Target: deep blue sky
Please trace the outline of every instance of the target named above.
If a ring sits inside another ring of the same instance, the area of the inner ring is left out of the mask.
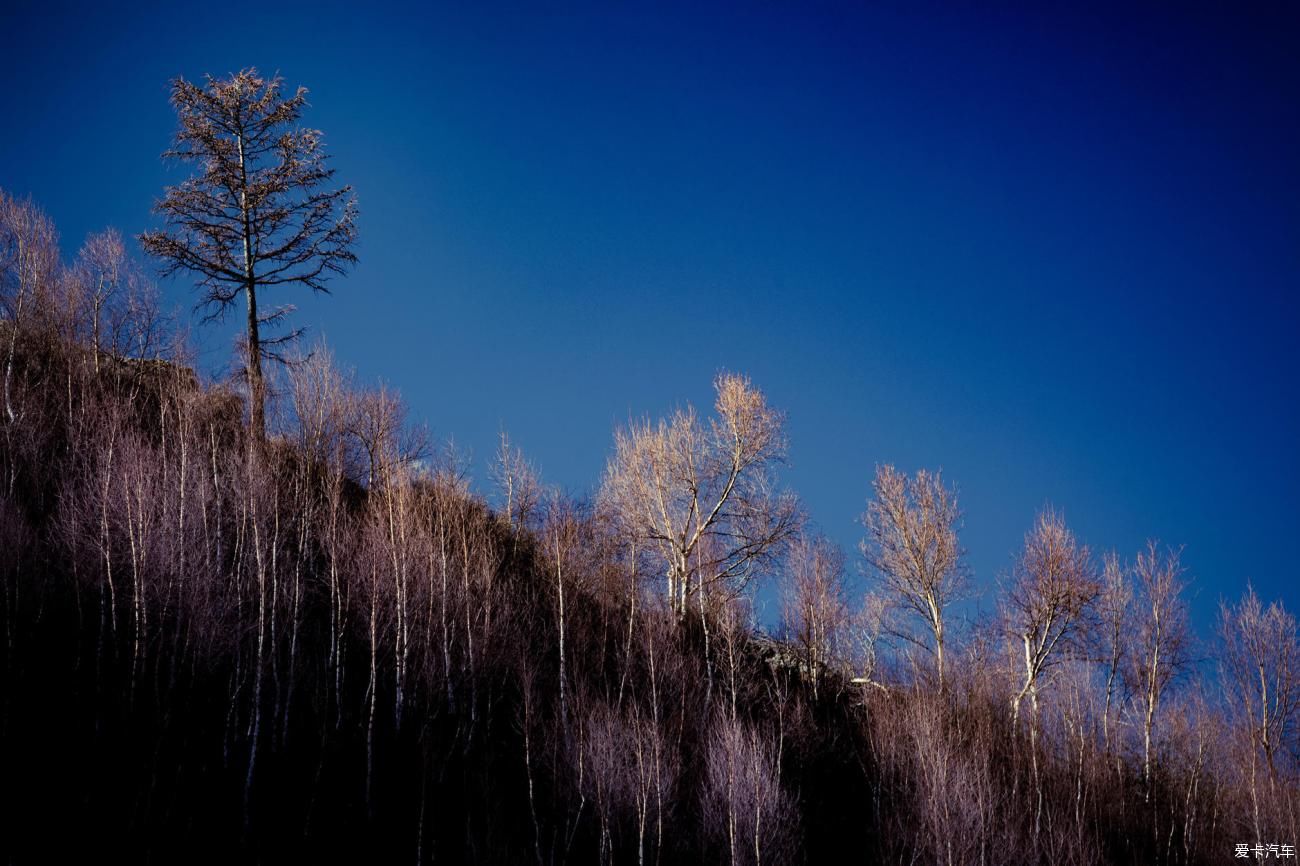
[[[355,185],[361,207],[361,265],[319,301],[296,289],[267,301],[298,303],[301,318],[367,380],[386,379],[438,434],[473,450],[479,479],[503,426],[551,480],[579,493],[597,484],[617,423],[687,401],[706,406],[717,369],[746,371],[790,417],[790,482],[826,532],[853,550],[874,464],[940,468],[960,487],[971,566],[987,582],[1006,567],[1038,508],[1051,501],[1089,544],[1132,555],[1149,535],[1186,547],[1203,632],[1220,594],[1236,596],[1247,579],[1296,610],[1300,417],[1295,384],[1300,238],[1300,15],[1294,2],[1265,2],[1185,9],[1186,4],[1033,4],[1034,11],[983,13],[916,3],[852,10],[811,4],[548,7],[529,12],[483,4],[389,8],[381,4],[166,4],[130,11],[9,1],[2,9],[0,186],[42,203],[61,228],[70,254],[87,232],[112,224],[133,235],[153,224],[149,205],[178,174],[158,159],[174,128],[167,81],[254,66],[311,88],[310,124],[323,129],[340,180]],[[229,364],[228,332],[201,332],[205,369]],[[189,308],[188,285],[171,282],[166,297]]]

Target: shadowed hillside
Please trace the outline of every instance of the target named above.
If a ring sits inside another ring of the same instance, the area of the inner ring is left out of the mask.
[[[838,863],[1220,863],[1239,844],[1296,842],[1295,620],[1248,597],[1224,612],[1219,683],[1200,680],[1192,646],[1168,642],[1176,620],[1177,557],[1153,547],[1133,563],[1094,563],[1050,514],[1038,523],[993,621],[942,630],[941,605],[914,630],[883,504],[869,520],[869,561],[883,581],[866,605],[846,594],[843,556],[804,528],[791,499],[745,481],[753,461],[726,473],[717,532],[694,546],[636,528],[640,456],[697,430],[747,443],[771,433],[733,420],[773,418],[746,379],[719,377],[718,420],[681,418],[620,433],[602,495],[589,503],[547,492],[508,444],[497,463],[498,508],[471,489],[457,457],[423,440],[391,391],[357,389],[324,352],[297,361],[279,377],[266,441],[250,434],[240,390],[199,380],[143,278],[106,283],[92,261],[61,262],[53,226],[33,205],[5,198],[0,237],[0,359],[5,386],[0,414],[0,742],[5,862],[35,863],[121,857],[131,862]],[[921,517],[945,509],[938,476],[913,483],[881,473],[876,502],[912,503]],[[745,586],[758,576],[778,581],[786,601],[783,627],[769,636],[752,623]],[[1149,646],[1182,655],[1181,668],[1143,660]],[[760,551],[723,548],[740,535],[772,542]],[[1255,674],[1265,678],[1266,694],[1252,698]],[[1082,577],[1062,591],[1070,562]],[[1153,627],[1147,611],[1174,611]]]

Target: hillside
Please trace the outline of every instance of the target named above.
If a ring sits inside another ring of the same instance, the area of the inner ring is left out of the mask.
[[[0,853],[11,864],[123,858],[126,862],[831,863],[1071,864],[1224,862],[1239,842],[1294,843],[1297,805],[1295,721],[1284,717],[1270,750],[1257,748],[1253,724],[1189,670],[1177,672],[1142,741],[1139,683],[1117,678],[1084,640],[1045,672],[1020,710],[1017,647],[995,624],[976,624],[948,644],[946,667],[848,616],[822,634],[811,611],[840,597],[804,579],[818,549],[793,541],[761,565],[793,598],[782,633],[766,635],[750,620],[744,594],[680,571],[680,601],[665,601],[663,573],[606,501],[582,502],[540,490],[508,450],[499,475],[510,496],[496,509],[468,485],[455,458],[419,439],[390,392],[352,388],[324,352],[285,373],[265,442],[250,434],[239,390],[197,376],[154,306],[122,294],[116,344],[101,339],[100,312],[49,243],[44,255],[4,259],[0,353],[5,385],[0,452],[0,763],[5,798]]]

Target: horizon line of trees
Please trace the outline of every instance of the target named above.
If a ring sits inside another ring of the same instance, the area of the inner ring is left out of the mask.
[[[71,265],[62,264],[54,225],[35,205],[0,192],[0,427],[0,567],[5,687],[0,724],[14,817],[54,802],[142,850],[175,851],[196,827],[223,839],[224,850],[268,858],[302,844],[377,846],[425,861],[459,848],[472,860],[821,863],[858,850],[885,862],[992,863],[1217,862],[1241,842],[1265,845],[1297,838],[1299,653],[1294,615],[1253,592],[1220,607],[1217,682],[1202,676],[1185,603],[1181,551],[1151,542],[1130,560],[1093,553],[1050,508],[1038,514],[996,595],[996,615],[959,625],[952,606],[978,589],[963,559],[956,491],[937,473],[878,466],[863,521],[862,560],[875,580],[865,597],[850,596],[844,551],[809,526],[796,497],[779,487],[785,418],[744,375],[719,374],[710,417],[689,408],[619,429],[598,495],[583,501],[551,491],[505,436],[492,469],[496,507],[471,490],[464,460],[427,440],[389,388],[358,388],[324,350],[293,358],[258,395],[198,381],[175,322],[115,231],[91,236]],[[757,579],[778,581],[783,621],[773,637],[755,625],[749,592]],[[39,841],[20,832],[7,841],[18,859],[36,859]],[[74,771],[54,782],[47,762],[63,760]],[[264,398],[266,436],[248,413]]]

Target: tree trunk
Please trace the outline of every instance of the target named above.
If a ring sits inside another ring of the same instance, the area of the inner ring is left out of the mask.
[[[254,442],[259,444],[265,441],[265,391],[261,365],[261,355],[256,293],[256,280],[253,263],[251,218],[246,197],[247,179],[244,150],[244,142],[242,132],[237,138],[241,178],[240,203],[243,226],[243,259],[247,308],[247,373],[250,402],[250,429]]]
[[[250,429],[254,442],[261,443],[265,441],[265,389],[261,365],[261,356],[255,285],[250,270],[246,291],[248,314],[248,332],[247,337],[248,347],[247,372],[250,400]]]

